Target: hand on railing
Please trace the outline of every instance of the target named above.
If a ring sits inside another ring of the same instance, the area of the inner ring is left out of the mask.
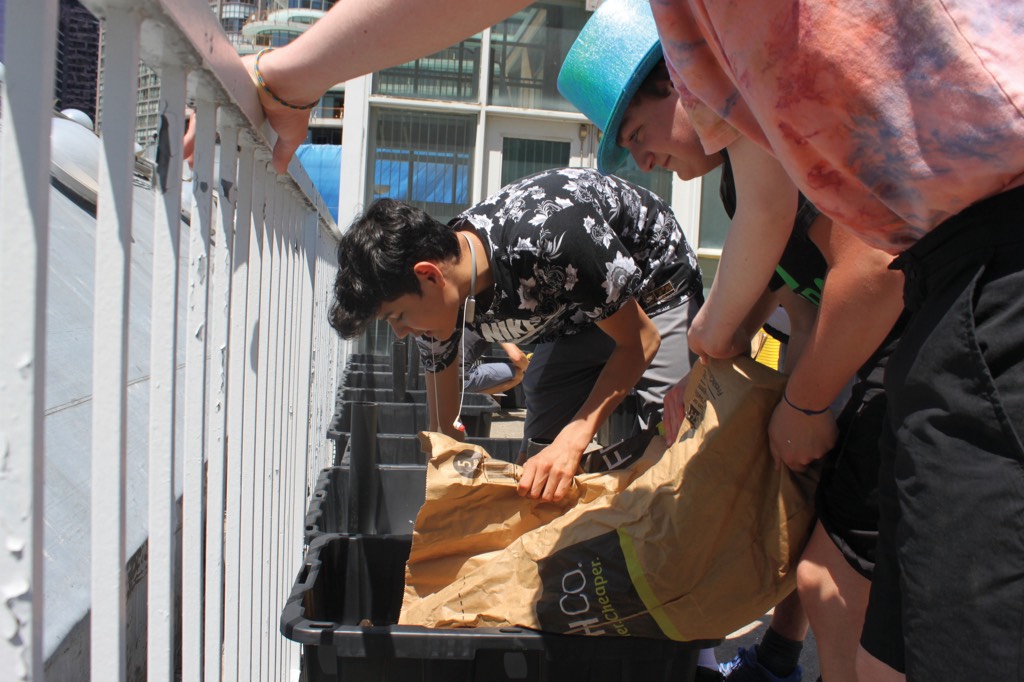
[[[310,111],[290,108],[278,102],[264,89],[257,84],[254,68],[256,55],[246,55],[242,60],[256,89],[267,120],[278,136],[273,151],[272,165],[279,174],[287,173],[289,163],[299,145],[306,141],[308,130]],[[184,140],[184,155],[191,168],[194,149],[195,127],[195,118],[194,114],[189,117],[189,125]],[[268,76],[265,69],[266,56],[260,66],[265,81],[270,89],[275,92],[280,91]]]

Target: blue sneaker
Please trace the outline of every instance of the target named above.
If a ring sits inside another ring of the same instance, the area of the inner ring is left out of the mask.
[[[731,661],[719,664],[719,669],[726,680],[733,682],[802,682],[802,668],[798,665],[792,673],[784,678],[776,676],[758,662],[754,647],[749,648],[740,648],[735,656]]]

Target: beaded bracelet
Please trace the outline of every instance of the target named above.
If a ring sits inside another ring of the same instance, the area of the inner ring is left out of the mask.
[[[319,100],[305,105],[295,105],[284,100],[277,96],[269,87],[265,82],[259,69],[259,61],[264,54],[273,50],[275,48],[265,48],[258,53],[254,63],[253,69],[258,85],[270,96],[278,103],[286,107],[297,110],[309,110],[316,106]]]
[[[793,409],[807,416],[814,416],[822,414],[829,410],[828,406],[822,409],[818,410],[805,409],[797,406],[791,402],[785,392],[783,394],[783,399],[787,405]]]

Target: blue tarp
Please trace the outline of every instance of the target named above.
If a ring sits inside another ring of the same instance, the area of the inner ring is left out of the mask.
[[[448,205],[456,209],[467,206],[469,201],[470,154],[466,153],[378,149],[374,166],[373,198],[389,197],[419,205]],[[324,200],[333,217],[338,221],[340,182],[341,146],[305,144],[298,147],[297,156]]]
[[[333,218],[337,223],[339,215],[339,204],[341,161],[342,146],[338,145],[324,144],[304,144],[299,147],[296,154],[323,199]]]
[[[374,198],[389,197],[413,203],[468,204],[470,154],[466,153],[391,150],[378,148],[375,165]],[[410,169],[413,177],[410,184]]]

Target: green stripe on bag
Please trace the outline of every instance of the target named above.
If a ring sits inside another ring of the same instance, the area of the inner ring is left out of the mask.
[[[656,597],[647,581],[638,559],[632,538],[622,529],[617,529],[619,541],[625,560],[626,566],[635,590],[640,597],[651,616],[662,630],[666,637],[676,641],[683,641],[684,639]]]

